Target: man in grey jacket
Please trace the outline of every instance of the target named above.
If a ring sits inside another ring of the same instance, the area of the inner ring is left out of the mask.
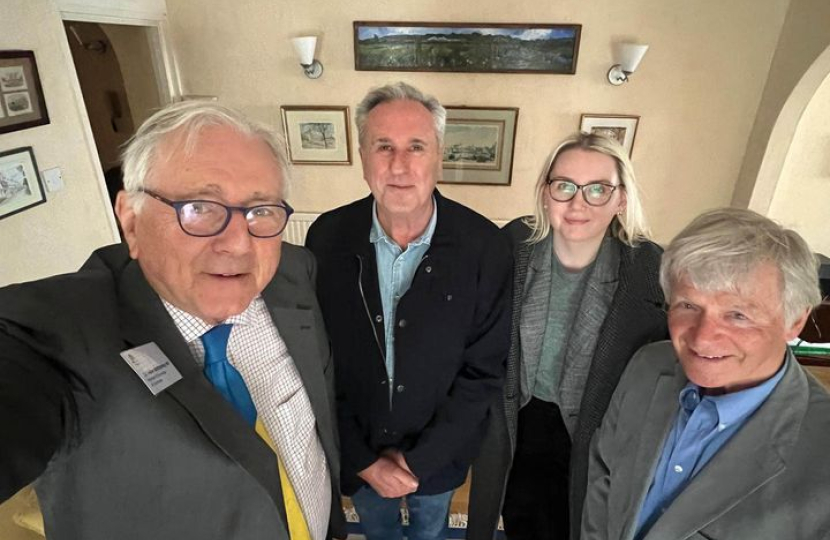
[[[725,209],[705,213],[685,228],[666,249],[661,268],[661,283],[669,303],[668,322],[672,341],[645,346],[632,360],[619,385],[592,447],[588,490],[582,524],[582,540],[607,539],[678,540],[696,538],[755,539],[759,538],[830,539],[830,516],[826,507],[830,491],[830,468],[822,467],[830,441],[830,396],[799,364],[786,345],[801,332],[812,307],[820,302],[816,261],[802,237],[749,210]]]
[[[329,347],[314,291],[315,259],[305,249],[282,244],[280,236],[292,211],[285,201],[288,175],[281,143],[268,130],[249,121],[236,112],[212,103],[189,102],[174,105],[148,118],[124,153],[125,190],[118,195],[116,209],[127,244],[98,249],[79,272],[0,290],[0,501],[34,480],[49,539],[121,540],[240,539],[324,539],[341,533],[343,522],[339,499],[339,463],[333,418],[332,371]]]

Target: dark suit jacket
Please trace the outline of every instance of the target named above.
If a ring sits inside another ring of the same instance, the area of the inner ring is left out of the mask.
[[[608,312],[601,326],[580,406],[572,439],[569,496],[572,537],[577,539],[586,483],[589,442],[602,419],[617,383],[630,358],[645,343],[664,339],[668,336],[662,291],[657,280],[661,250],[656,244],[646,242],[632,248],[614,240],[619,253],[615,288]],[[520,403],[520,374],[524,345],[520,336],[528,331],[521,327],[523,305],[527,300],[528,285],[533,251],[542,244],[526,244],[531,230],[518,218],[506,226],[502,231],[509,239],[514,251],[513,313],[511,331],[511,342],[503,400],[494,405],[490,421],[490,427],[480,455],[474,462],[467,536],[468,540],[491,540],[497,525],[506,484],[516,444],[516,428]],[[543,310],[540,317],[538,333],[544,333],[547,311]],[[576,313],[577,321],[581,320],[581,313]]]
[[[753,539],[830,540],[830,468],[826,464],[830,438],[830,394],[788,354],[789,364],[784,376],[764,403],[714,456],[678,496],[645,536],[643,540],[748,540]],[[582,540],[632,540],[640,510],[662,450],[663,442],[677,415],[679,393],[688,381],[669,341],[645,346],[631,362],[619,385],[602,425],[591,447],[589,482],[582,525]]]
[[[120,540],[179,540],[186,538],[289,540],[275,455],[207,381],[163,305],[122,244],[97,250],[78,273],[0,289],[0,430],[4,441],[0,448],[0,501],[35,479],[49,539]],[[330,531],[340,535],[343,523],[338,484],[339,464],[330,388],[333,382],[328,343],[314,293],[314,260],[304,249],[284,244],[278,273],[262,294],[302,378],[317,420],[317,429],[331,470],[333,499]],[[118,354],[123,350],[150,342],[156,343],[184,378],[154,397]]]
[[[496,226],[471,210],[437,194],[437,224],[430,246],[419,266],[410,287],[398,304],[395,321],[383,321],[374,246],[368,240],[372,223],[372,197],[366,198],[318,217],[308,234],[307,244],[318,259],[320,269],[318,283],[319,296],[334,350],[343,469],[342,481],[345,494],[352,494],[364,483],[356,474],[374,462],[385,448],[399,448],[419,481],[419,494],[434,494],[448,491],[464,483],[469,464],[481,446],[489,405],[501,392],[508,338],[511,255]],[[384,324],[395,324],[395,386],[391,402],[385,366]]]

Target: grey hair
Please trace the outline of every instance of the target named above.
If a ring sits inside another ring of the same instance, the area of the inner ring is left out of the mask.
[[[122,155],[124,187],[135,210],[139,211],[144,199],[139,195],[158,160],[168,157],[160,155],[159,149],[172,133],[181,133],[183,137],[183,148],[185,153],[191,153],[198,142],[198,136],[204,128],[212,126],[222,126],[234,129],[241,134],[259,139],[266,143],[278,165],[282,176],[282,198],[286,200],[290,187],[291,173],[282,137],[267,126],[247,119],[241,112],[213,102],[201,101],[182,101],[165,107],[155,113],[144,122],[126,145]]]
[[[663,254],[660,272],[660,282],[666,298],[670,300],[673,286],[686,277],[696,289],[708,291],[738,291],[742,281],[762,264],[771,263],[780,271],[783,308],[786,324],[791,325],[808,309],[813,308],[821,302],[818,278],[818,261],[803,238],[793,230],[786,229],[773,221],[750,210],[723,208],[706,212],[695,219],[674,238]]]
[[[527,242],[536,244],[547,238],[551,231],[551,223],[545,207],[545,195],[549,176],[559,156],[568,151],[581,150],[601,153],[614,159],[620,184],[626,195],[626,207],[622,215],[615,215],[610,225],[611,234],[625,244],[633,246],[642,241],[648,240],[651,236],[643,210],[638,186],[631,162],[625,149],[615,140],[602,134],[576,133],[563,140],[548,157],[535,186],[534,214],[526,219],[525,223],[533,230]]]
[[[447,114],[445,109],[435,97],[423,93],[415,87],[403,82],[399,82],[372,89],[359,104],[356,110],[355,121],[357,126],[361,147],[365,141],[366,125],[369,113],[376,107],[384,103],[399,100],[409,100],[417,102],[424,106],[432,116],[436,135],[439,145],[443,145]]]

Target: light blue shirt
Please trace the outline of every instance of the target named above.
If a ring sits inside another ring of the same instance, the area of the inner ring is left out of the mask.
[[[383,311],[386,349],[385,364],[389,382],[390,400],[394,381],[394,346],[395,314],[399,301],[408,290],[420,263],[429,248],[437,221],[437,206],[433,197],[433,212],[425,231],[419,238],[408,244],[406,250],[402,250],[386,233],[378,220],[376,203],[373,203],[373,224],[370,233],[370,242],[374,244],[376,253],[379,287]]]
[[[638,517],[636,540],[644,537],[659,518],[669,507],[674,500],[706,464],[746,422],[749,418],[766,400],[783,376],[788,364],[788,359],[774,376],[757,386],[736,392],[717,396],[702,395],[698,386],[689,382],[679,394],[680,408],[674,424],[666,439],[651,485]]]

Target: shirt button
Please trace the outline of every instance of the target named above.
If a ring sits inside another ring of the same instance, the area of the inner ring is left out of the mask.
[[[426,266],[425,268],[425,272],[427,273],[431,273],[432,269],[432,267],[430,266]]]
[[[683,471],[683,470],[682,466],[678,465],[675,465],[674,467],[674,471],[677,473],[682,473]]]
[[[381,323],[383,319],[381,315],[376,315],[375,320],[377,323]]]
[[[396,389],[398,393],[402,393],[405,389],[405,386],[403,385],[398,385]]]
[[[407,326],[407,322],[405,319],[401,319],[398,323],[399,328],[403,328]]]
[[[381,385],[385,385],[387,384],[387,380],[385,379],[381,381],[380,382]]]

